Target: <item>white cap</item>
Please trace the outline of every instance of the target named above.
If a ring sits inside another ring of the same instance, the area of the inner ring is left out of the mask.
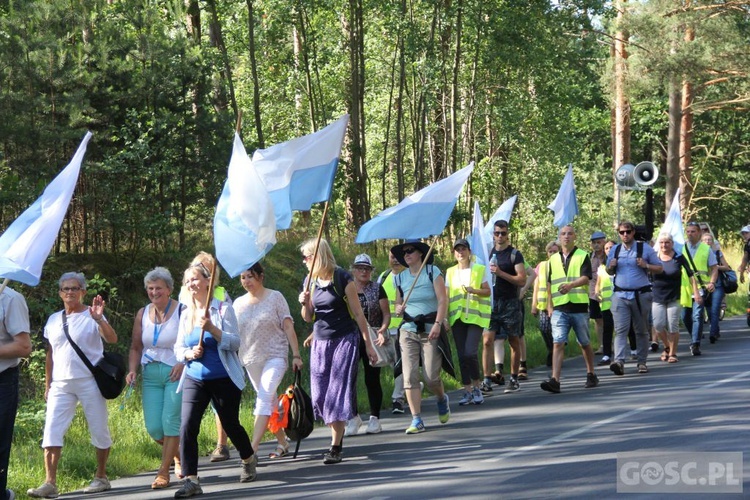
[[[745,225],[740,231],[740,233],[750,233],[750,225]]]
[[[356,256],[353,263],[353,266],[367,266],[371,268],[374,268],[371,258],[368,254],[363,253]]]

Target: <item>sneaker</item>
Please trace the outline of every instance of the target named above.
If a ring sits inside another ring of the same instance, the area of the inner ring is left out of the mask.
[[[382,427],[379,421],[379,418],[374,416],[370,416],[366,431],[367,434],[376,434],[382,432]]]
[[[695,343],[697,344],[691,344],[690,347],[690,351],[693,357],[694,356],[699,356],[701,355],[700,344]]]
[[[715,344],[717,339],[717,337],[715,336],[710,336],[709,338],[710,344]]]
[[[611,364],[610,365],[610,370],[617,375],[624,375],[624,364],[620,361],[616,361]]]
[[[559,382],[554,378],[550,378],[549,380],[545,381],[540,384],[541,389],[548,392],[555,393],[560,393],[561,391]]]
[[[492,390],[491,383],[486,379],[482,382],[480,386],[480,391],[485,394],[491,393],[493,389]]]
[[[442,401],[438,401],[437,403],[439,420],[442,425],[448,422],[450,418],[450,414],[449,397],[446,392]]]
[[[94,478],[89,485],[83,489],[83,492],[87,494],[92,493],[98,493],[110,490],[111,489],[111,485],[107,478],[94,477]]]
[[[359,429],[363,424],[360,415],[356,415],[352,419],[348,420],[346,425],[345,430],[344,436],[353,436],[358,434]]]
[[[57,498],[59,494],[57,487],[51,483],[43,483],[40,487],[36,488],[32,488],[27,490],[27,496],[34,498]]]
[[[423,421],[420,417],[413,417],[411,424],[405,431],[405,434],[417,434],[426,431]]]
[[[397,399],[392,402],[392,414],[404,414],[404,405],[402,400]]]
[[[593,388],[599,385],[599,379],[595,373],[587,373],[587,375],[586,382],[584,387],[587,388]]]
[[[657,352],[659,347],[659,344],[656,342],[651,342],[650,346],[650,350],[653,352]]]
[[[637,365],[637,369],[638,373],[643,374],[647,373],[650,371],[645,363],[642,363]]]
[[[602,360],[596,365],[601,366],[605,366],[610,364],[611,360],[612,359],[608,356],[603,356]]]
[[[504,393],[512,393],[520,391],[520,384],[519,384],[517,379],[511,378],[510,378],[508,382],[508,384],[505,390],[504,389]]]
[[[186,478],[183,482],[181,486],[175,493],[174,498],[188,498],[194,496],[203,494],[203,491],[199,484],[197,480],[191,480],[190,478]]]
[[[14,491],[9,489],[6,489],[6,500],[15,500],[16,497]]]
[[[467,391],[465,391],[463,397],[458,401],[459,406],[462,406],[474,404],[474,401],[473,392]]]
[[[333,447],[327,451],[324,455],[323,464],[334,464],[342,462],[342,453],[339,448],[335,449]]]
[[[230,453],[228,447],[225,445],[217,445],[214,451],[210,454],[209,459],[210,457],[210,462],[219,462],[228,460],[230,457]]]
[[[478,405],[482,404],[484,401],[484,396],[483,396],[481,391],[478,387],[474,387],[472,391],[473,400],[473,404]]]
[[[247,462],[241,461],[241,472],[239,481],[243,483],[250,482],[254,481],[257,476],[257,462],[258,464],[257,454],[254,453],[248,460]]]

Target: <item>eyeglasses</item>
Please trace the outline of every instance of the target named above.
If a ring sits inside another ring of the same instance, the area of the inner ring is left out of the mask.
[[[66,293],[75,293],[80,291],[83,289],[80,287],[64,287],[60,289],[61,292]]]
[[[308,261],[308,260],[312,259],[312,256],[310,255],[304,255],[303,253],[302,257],[304,262]]]
[[[496,236],[505,236],[509,233],[506,231],[494,231],[493,235],[494,234]]]
[[[411,254],[416,251],[416,248],[412,247],[408,247],[410,248],[404,248],[403,250],[404,254]]]
[[[631,234],[633,231],[632,229],[628,229],[626,230],[620,230],[619,233],[621,235]]]
[[[700,224],[697,222],[691,221],[686,224],[687,227],[700,227]]]
[[[372,268],[363,266],[356,266],[353,268],[355,271],[362,272],[368,272],[372,271]]]

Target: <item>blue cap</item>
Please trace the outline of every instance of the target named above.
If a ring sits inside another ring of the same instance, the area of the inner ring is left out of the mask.
[[[606,237],[605,233],[601,231],[595,231],[591,236],[590,240],[605,239]]]

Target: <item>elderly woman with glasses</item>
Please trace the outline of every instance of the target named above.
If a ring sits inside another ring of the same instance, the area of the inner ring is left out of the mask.
[[[360,336],[364,340],[366,353],[370,362],[376,362],[377,356],[372,346],[367,322],[358,297],[356,287],[350,274],[337,266],[329,245],[325,239],[321,239],[316,250],[316,240],[308,240],[300,246],[304,262],[310,273],[299,296],[302,319],[308,322],[314,322],[310,359],[311,381],[311,396],[315,417],[322,419],[331,430],[331,447],[324,455],[323,464],[333,464],[341,462],[345,423],[356,415],[356,386],[357,362],[359,355]]]
[[[131,386],[135,383],[139,366],[142,366],[143,383],[142,394],[144,418],[148,434],[162,446],[162,461],[151,489],[166,489],[170,484],[169,468],[174,458],[179,464],[179,435],[182,398],[177,389],[185,364],[177,362],[174,352],[174,346],[177,338],[180,314],[180,304],[170,296],[175,286],[170,271],[163,267],[157,267],[147,273],[143,281],[150,303],[138,311],[134,321],[129,358],[129,372],[126,380]],[[179,465],[175,474],[180,475]]]
[[[372,280],[374,268],[369,254],[360,254],[355,257],[352,269],[354,282],[361,307],[370,327],[377,329],[377,338],[375,342],[379,347],[389,341],[388,326],[390,322],[390,312],[388,298],[384,288],[378,283]],[[363,363],[364,377],[370,408],[370,416],[366,430],[368,434],[380,433],[382,429],[379,419],[383,396],[383,392],[380,380],[381,367],[372,367],[368,359],[365,341],[360,337],[359,348],[359,357]],[[356,435],[363,422],[359,414],[347,422],[345,436]]]
[[[91,307],[82,303],[86,293],[86,280],[82,273],[67,272],[59,278],[59,294],[65,309],[51,315],[44,329],[44,336],[48,342],[45,370],[46,376],[45,398],[47,402],[46,415],[42,447],[44,451],[46,479],[40,487],[27,490],[27,495],[36,498],[56,498],[59,494],[56,484],[57,470],[62,451],[63,439],[75,415],[77,404],[81,403],[96,453],[97,469],[92,482],[83,493],[96,493],[110,490],[110,485],[106,473],[106,465],[112,442],[108,426],[108,413],[106,401],[100,392],[93,375],[71,344],[74,341],[93,366],[103,358],[103,342],[111,344],[117,342],[117,334],[104,316],[105,302],[99,294],[93,298]]]

